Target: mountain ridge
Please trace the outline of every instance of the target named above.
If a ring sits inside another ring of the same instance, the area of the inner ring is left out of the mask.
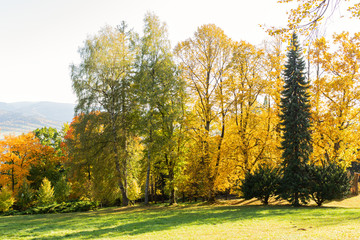
[[[70,123],[74,115],[74,110],[75,104],[44,101],[38,102],[18,102],[10,103],[0,102],[0,138],[2,138],[6,135],[12,134],[13,135],[19,135],[23,133],[27,133],[41,127],[51,127],[55,128],[59,130],[63,127],[64,123]]]

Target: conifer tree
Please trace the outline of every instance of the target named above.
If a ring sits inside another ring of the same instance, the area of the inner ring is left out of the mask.
[[[309,84],[305,77],[304,68],[305,70],[305,63],[301,55],[301,49],[298,43],[297,35],[294,32],[287,55],[287,60],[283,74],[285,83],[282,93],[281,104],[281,108],[282,112],[280,116],[283,134],[283,138],[281,145],[283,151],[282,156],[283,177],[280,190],[282,197],[290,202],[295,206],[299,206],[301,202],[305,204],[309,196],[307,188],[308,182],[307,164],[312,150],[310,128],[310,111],[309,96],[308,92]]]
[[[17,195],[17,199],[16,204],[21,210],[25,210],[31,206],[34,199],[34,193],[33,191],[26,180],[24,180],[22,185],[21,186]]]
[[[71,188],[70,183],[66,181],[66,179],[64,175],[55,185],[54,188],[54,196],[56,200],[58,203],[65,202],[67,201],[70,194]]]
[[[55,202],[54,195],[54,189],[51,185],[51,182],[46,178],[44,178],[40,187],[37,194],[37,201],[38,199],[37,205],[39,206],[43,206],[52,204]]]

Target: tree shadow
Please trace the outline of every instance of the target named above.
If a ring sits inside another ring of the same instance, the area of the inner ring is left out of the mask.
[[[282,205],[271,205],[267,206],[257,205],[251,205],[255,202],[250,202],[250,205],[243,205],[246,202],[239,202],[240,205],[220,205],[216,206],[212,205],[205,206],[183,205],[179,205],[175,207],[153,206],[146,207],[142,206],[123,207],[104,209],[98,211],[79,213],[55,214],[24,216],[16,216],[3,218],[4,224],[0,222],[0,228],[5,229],[12,229],[12,231],[19,231],[18,235],[8,231],[1,231],[8,237],[18,236],[36,239],[48,239],[49,232],[53,232],[51,239],[71,238],[76,239],[81,238],[85,239],[135,236],[148,233],[164,231],[182,227],[198,225],[214,225],[244,220],[259,219],[266,221],[271,221],[275,219],[290,219],[294,217],[295,221],[306,221],[306,219],[327,219],[321,224],[326,225],[334,225],[339,223],[339,219],[349,221],[360,220],[360,211],[338,211],[345,216],[338,218],[336,217],[336,213],[332,213],[327,216],[327,209],[340,209],[337,207],[318,207],[312,206],[294,207]]]
[[[121,216],[121,220],[125,220],[117,223],[113,221],[106,222],[98,225],[89,223],[88,230],[83,230],[57,237],[59,238],[80,238],[84,239],[133,236],[154,232],[158,232],[172,229],[184,226],[197,225],[214,225],[242,220],[266,218],[280,217],[284,215],[297,214],[300,208],[294,208],[287,206],[219,206],[217,207],[208,207],[193,208],[169,209],[159,208],[145,209],[145,211],[142,218],[135,221],[131,221],[132,214],[125,216]],[[319,209],[315,207],[306,207],[302,209]],[[48,239],[45,237],[43,238],[34,238],[37,239]],[[40,227],[37,231],[42,231]]]

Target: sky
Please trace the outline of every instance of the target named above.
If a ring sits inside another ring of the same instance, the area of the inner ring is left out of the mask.
[[[283,4],[278,4],[276,0],[184,0],[178,1],[168,0],[30,0],[0,0],[0,102],[45,101],[68,103],[76,103],[76,97],[72,90],[69,64],[76,64],[80,62],[78,51],[88,36],[96,34],[105,25],[115,26],[124,21],[137,32],[142,33],[143,19],[146,12],[150,11],[158,15],[161,21],[166,22],[172,46],[192,36],[198,27],[204,24],[213,23],[223,29],[225,33],[234,40],[244,40],[256,45],[260,43],[268,37],[259,24],[265,24],[269,26],[285,26],[287,19],[286,12],[290,6]]]

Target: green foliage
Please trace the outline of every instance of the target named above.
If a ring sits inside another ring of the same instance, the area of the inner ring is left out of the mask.
[[[71,185],[70,184],[66,179],[64,175],[55,185],[54,188],[54,195],[57,202],[59,203],[67,201],[69,197],[71,189]]]
[[[72,154],[72,160],[69,164],[70,170],[70,177],[73,183],[74,191],[79,197],[85,197],[85,199],[97,200],[106,205],[112,205],[119,196],[118,176],[116,174],[116,164],[114,160],[113,146],[110,140],[108,139],[112,137],[109,134],[109,129],[102,129],[102,126],[106,125],[108,120],[108,114],[104,113],[100,114],[86,114],[79,116],[77,122],[72,123],[71,127],[74,129],[74,137],[68,140],[68,145]],[[118,151],[121,151],[120,146]]]
[[[60,133],[57,130],[57,129],[50,127],[42,127],[44,128],[39,128],[35,130],[34,131],[35,136],[40,140],[41,144],[52,147],[58,151],[60,154],[61,152],[61,148],[60,146],[62,141],[62,137]]]
[[[34,199],[34,193],[33,188],[32,190],[27,182],[28,181],[23,181],[23,183],[20,188],[16,198],[16,206],[21,210],[25,210],[29,208],[33,203]]]
[[[48,147],[44,147],[44,154],[38,154],[39,162],[31,167],[29,174],[28,179],[31,183],[31,187],[34,189],[39,189],[43,179],[46,177],[48,179],[53,183],[58,182],[61,178],[65,170],[63,164],[62,159],[64,155],[61,145],[63,141],[63,132],[58,132],[57,129],[49,127],[50,128],[45,127],[39,128],[33,131],[37,139],[38,138],[41,144]]]
[[[4,212],[8,211],[13,204],[14,204],[15,200],[12,196],[12,192],[5,187],[3,187],[0,192],[0,212]]]
[[[37,193],[37,206],[43,206],[47,205],[52,204],[55,202],[54,193],[54,189],[51,185],[51,182],[46,178],[44,178],[40,187]]]
[[[141,197],[141,190],[136,179],[132,179],[132,181],[128,182],[128,192],[129,200],[133,202]]]
[[[22,214],[37,214],[56,213],[61,213],[78,212],[82,212],[91,210],[95,210],[98,206],[98,202],[84,201],[80,201],[76,202],[72,202],[56,204],[47,205],[47,206],[33,208],[26,211]]]
[[[98,201],[107,206],[113,206],[114,204],[121,194],[116,180],[116,174],[114,170],[116,168],[110,161],[103,163],[103,168],[98,171],[94,171],[93,174],[94,180],[92,184],[92,200]],[[101,163],[97,163],[96,166],[101,166]]]
[[[294,33],[291,41],[290,48],[287,54],[287,62],[285,65],[284,76],[285,84],[282,92],[281,105],[281,123],[283,134],[283,139],[281,143],[283,154],[282,152],[283,177],[280,190],[282,197],[290,202],[295,206],[300,205],[300,201],[306,203],[308,196],[308,174],[306,170],[306,165],[312,151],[310,129],[310,112],[309,95],[307,91],[309,85],[305,78],[305,63],[301,56],[301,49],[299,46],[296,34]]]
[[[350,192],[350,180],[348,176],[346,171],[340,166],[335,163],[329,163],[322,165],[310,165],[309,167],[310,181],[309,186],[310,192],[312,199],[316,202],[318,206],[322,205],[324,201],[337,200],[341,199],[347,196]]]
[[[42,159],[37,165],[31,167],[29,173],[29,175],[27,179],[31,182],[30,186],[34,189],[39,189],[43,179],[46,178],[51,182],[55,183],[59,181],[61,179],[62,173],[62,168],[63,168],[59,162],[54,161],[46,159]]]
[[[5,215],[29,215],[38,214],[59,213],[79,212],[83,212],[97,209],[99,205],[98,202],[90,201],[77,201],[73,202],[66,202],[68,203],[63,202],[59,204],[52,204],[44,206],[40,206],[28,209],[25,211],[10,211],[4,214]]]
[[[127,31],[127,27],[124,22],[116,28],[106,27],[101,30],[96,36],[90,37],[86,40],[84,46],[78,50],[82,58],[80,65],[71,65],[71,76],[73,84],[73,89],[77,97],[77,103],[75,111],[78,114],[102,113],[107,119],[104,121],[102,126],[98,125],[98,136],[102,135],[102,141],[94,141],[93,143],[97,149],[106,149],[105,156],[102,156],[102,151],[95,153],[93,157],[103,161],[107,165],[114,165],[113,171],[116,178],[115,182],[118,186],[122,195],[122,204],[127,206],[128,200],[126,189],[127,170],[126,167],[129,160],[127,145],[133,134],[134,123],[136,122],[136,109],[137,102],[134,96],[133,81],[134,64],[136,48],[135,45],[136,35],[131,31]],[[81,140],[79,144],[84,144]]]
[[[247,199],[256,198],[261,201],[266,206],[270,197],[275,195],[277,191],[280,180],[279,169],[271,167],[267,165],[260,165],[253,173],[247,172],[240,188],[244,198]]]
[[[143,166],[146,170],[147,174],[146,179],[145,202],[148,203],[148,195],[150,168],[152,169],[152,177],[156,179],[161,179],[164,184],[161,184],[160,190],[163,194],[165,189],[164,177],[165,173],[168,177],[168,188],[173,189],[169,192],[174,192],[175,167],[179,162],[179,152],[177,151],[179,142],[175,140],[178,138],[180,122],[183,115],[184,97],[185,88],[183,79],[179,77],[178,70],[173,57],[167,31],[166,24],[162,23],[158,17],[151,13],[146,13],[144,20],[144,31],[140,43],[139,50],[136,60],[136,64],[137,73],[135,79],[138,99],[141,104],[142,120],[141,126],[147,126],[141,128],[141,133],[145,136],[146,150],[147,154]],[[174,202],[174,193],[170,197]]]

